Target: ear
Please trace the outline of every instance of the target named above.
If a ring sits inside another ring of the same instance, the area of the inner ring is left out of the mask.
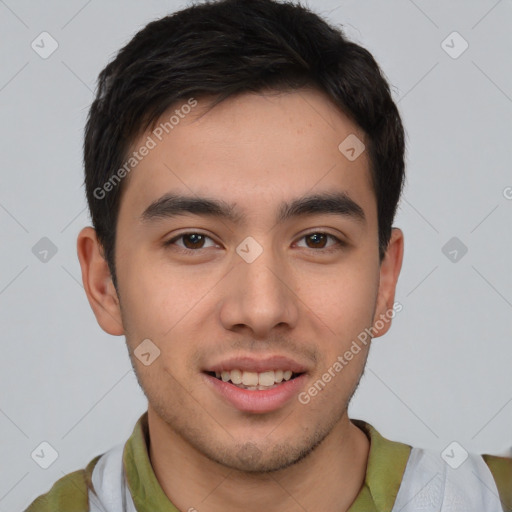
[[[77,252],[81,267],[83,284],[90,305],[101,328],[106,332],[112,335],[123,335],[124,331],[118,297],[111,276],[107,262],[103,255],[103,249],[97,238],[95,229],[91,227],[85,227],[80,232],[77,239]]]
[[[396,311],[393,309],[396,286],[402,264],[404,245],[404,241],[403,232],[398,228],[392,228],[391,236],[386,253],[381,263],[380,270],[380,280],[377,301],[373,323],[373,337],[378,337],[384,335],[389,329],[391,325],[391,311]]]

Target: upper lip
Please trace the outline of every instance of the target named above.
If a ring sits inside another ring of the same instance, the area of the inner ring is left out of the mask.
[[[204,371],[211,372],[218,372],[236,370],[260,373],[265,371],[274,370],[290,370],[294,373],[303,373],[307,371],[306,366],[292,359],[285,356],[276,355],[271,357],[259,358],[258,359],[249,356],[243,357],[236,357],[227,359],[207,367]]]

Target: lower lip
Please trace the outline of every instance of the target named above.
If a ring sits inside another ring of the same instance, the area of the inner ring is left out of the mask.
[[[210,386],[226,400],[240,411],[255,413],[267,413],[278,409],[282,407],[293,398],[297,396],[305,381],[306,374],[302,374],[291,380],[283,382],[272,389],[264,390],[248,390],[240,388],[228,382],[225,382],[203,372],[203,375]]]

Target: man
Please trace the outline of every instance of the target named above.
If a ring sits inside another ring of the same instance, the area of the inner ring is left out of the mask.
[[[347,408],[363,373],[372,338],[385,334],[399,305],[394,298],[403,255],[403,232],[391,226],[404,182],[404,132],[387,84],[372,56],[304,7],[270,0],[227,0],[194,6],[145,26],[100,74],[98,92],[89,114],[84,143],[85,183],[93,225],[80,231],[77,246],[85,291],[100,326],[110,335],[125,335],[133,368],[148,400],[148,410],[138,421],[129,440],[90,461],[86,468],[62,477],[46,495],[35,500],[27,511],[281,511],[363,512],[408,510],[493,511],[512,510],[512,461],[502,457],[472,455],[455,470],[434,453],[383,438],[368,422],[348,418]]]

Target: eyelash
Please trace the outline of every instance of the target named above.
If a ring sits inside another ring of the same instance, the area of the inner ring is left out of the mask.
[[[337,237],[329,233],[320,231],[313,231],[303,235],[299,240],[301,240],[309,236],[316,234],[325,235],[335,241],[334,245],[328,248],[322,248],[317,249],[305,247],[316,252],[330,253],[344,248],[348,245]],[[213,241],[215,240],[203,233],[195,231],[181,233],[181,234],[163,243],[164,247],[171,247],[177,241],[188,235],[196,234],[197,235],[201,235]],[[177,251],[189,254],[199,252],[207,248],[202,247],[197,249],[190,249],[183,247],[175,246]]]

